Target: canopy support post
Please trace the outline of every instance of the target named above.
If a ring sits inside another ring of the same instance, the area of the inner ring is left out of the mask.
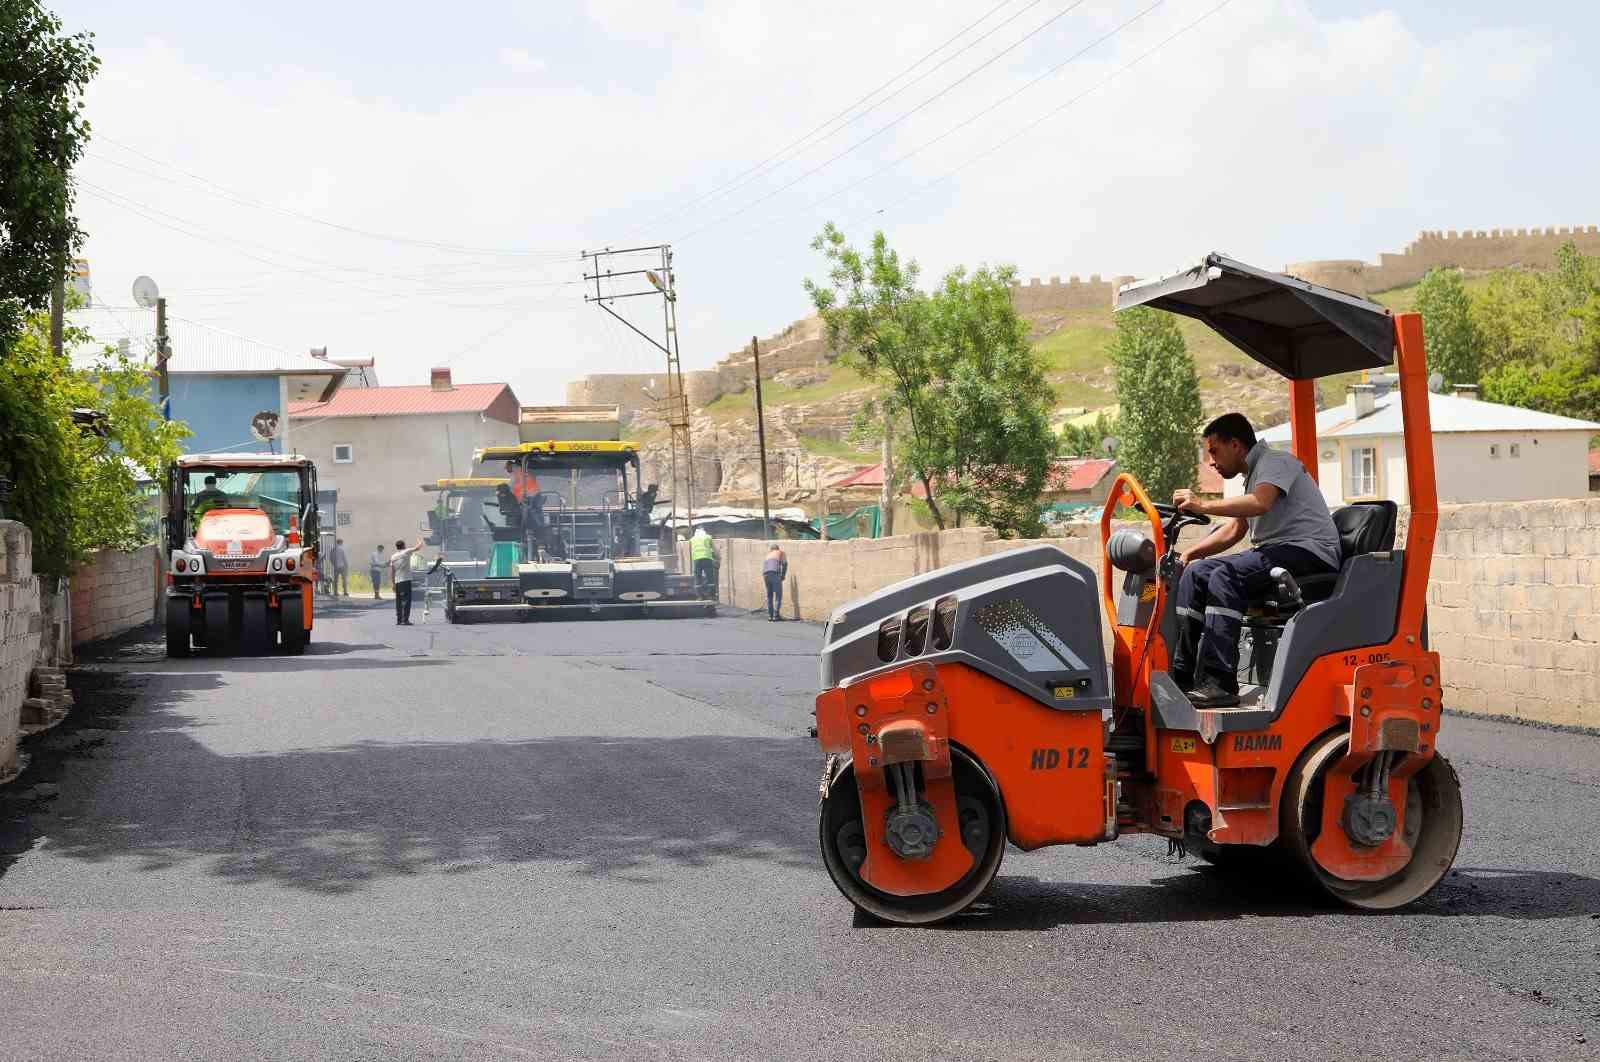
[[[1290,385],[1290,413],[1292,448],[1295,457],[1299,459],[1314,482],[1318,482],[1318,445],[1316,429],[1316,380],[1291,380]]]

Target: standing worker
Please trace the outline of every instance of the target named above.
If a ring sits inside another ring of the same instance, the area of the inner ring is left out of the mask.
[[[350,597],[349,584],[349,562],[342,538],[336,538],[336,544],[332,552],[331,561],[333,575],[332,586],[332,592],[335,597],[340,596],[340,585],[343,584],[343,596]]]
[[[382,545],[378,545],[369,556],[369,571],[374,600],[380,599],[383,572],[387,562]]]
[[[712,596],[716,585],[716,552],[714,542],[704,526],[696,530],[690,539],[690,552],[697,589],[702,599]]]
[[[410,612],[412,585],[412,572],[411,557],[423,546],[423,541],[420,537],[415,545],[408,548],[402,540],[397,540],[395,544],[396,551],[389,559],[389,573],[395,596],[397,625],[412,625],[409,618]]]
[[[763,575],[766,591],[767,610],[769,614],[769,621],[782,621],[781,611],[783,586],[787,576],[788,566],[787,557],[781,546],[773,542],[763,562]]]

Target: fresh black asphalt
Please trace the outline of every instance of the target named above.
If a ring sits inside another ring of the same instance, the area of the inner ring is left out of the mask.
[[[151,630],[106,648],[72,679],[80,705],[68,723],[28,743],[30,770],[0,794],[0,1059],[1193,1059],[1536,1059],[1596,1057],[1600,1022],[1600,738],[1452,716],[1440,742],[1463,778],[1468,824],[1456,870],[1428,900],[1397,914],[1360,916],[1320,906],[1280,881],[1226,877],[1150,838],[1009,855],[986,902],[948,927],[905,931],[862,922],[832,888],[815,850],[819,755],[808,736],[820,629],[735,616],[696,620],[445,626],[438,613],[399,629],[386,606],[357,600],[327,609],[303,658],[164,660]]]

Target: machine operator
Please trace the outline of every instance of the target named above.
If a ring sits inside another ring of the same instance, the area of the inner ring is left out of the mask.
[[[1179,554],[1184,566],[1175,598],[1180,633],[1169,672],[1197,708],[1232,707],[1239,703],[1238,677],[1239,637],[1248,602],[1266,597],[1275,585],[1270,570],[1280,566],[1296,577],[1337,571],[1340,560],[1339,536],[1320,489],[1297,458],[1257,440],[1248,419],[1234,411],[1214,419],[1203,431],[1203,446],[1212,465],[1224,479],[1245,475],[1244,494],[1232,498],[1202,499],[1182,488],[1174,493],[1172,505],[1187,512],[1229,518]],[[1242,540],[1248,531],[1253,548],[1227,556],[1216,556]]]

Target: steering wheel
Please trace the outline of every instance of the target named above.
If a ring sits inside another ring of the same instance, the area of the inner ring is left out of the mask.
[[[1156,511],[1169,525],[1169,529],[1178,526],[1182,523],[1204,526],[1211,524],[1211,518],[1207,515],[1189,512],[1170,505],[1152,502],[1152,506]]]

